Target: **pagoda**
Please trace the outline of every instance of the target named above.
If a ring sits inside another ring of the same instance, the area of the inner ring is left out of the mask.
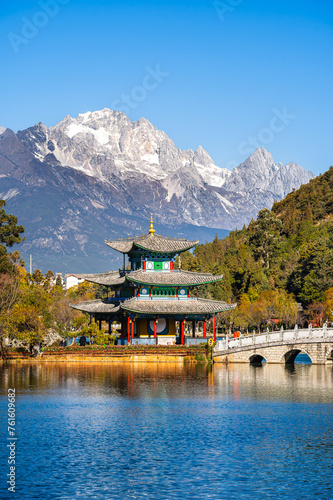
[[[224,302],[199,298],[198,293],[199,286],[222,280],[222,275],[216,276],[209,273],[190,272],[175,268],[175,259],[180,254],[195,247],[199,242],[167,237],[155,234],[151,215],[149,232],[139,237],[122,238],[105,242],[109,247],[123,254],[124,258],[123,270],[87,276],[87,281],[105,286],[114,293],[105,299],[82,302],[70,306],[88,314],[101,326],[102,321],[108,322],[110,334],[112,321],[120,322],[122,343],[148,343],[171,344],[176,343],[185,344],[185,322],[192,321],[192,335],[195,336],[196,322],[203,321],[203,337],[207,338],[207,322],[212,320],[214,340],[216,340],[216,314],[232,309],[237,305]],[[128,265],[125,266],[125,255],[128,255]],[[178,340],[176,322],[179,326]]]

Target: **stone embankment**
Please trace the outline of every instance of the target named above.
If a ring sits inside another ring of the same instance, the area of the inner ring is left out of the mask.
[[[25,353],[9,350],[3,352],[1,358],[3,362],[71,362],[117,362],[121,361],[126,362],[177,362],[181,363],[188,362],[207,362],[207,351],[204,347],[168,346],[148,346],[144,347],[140,346],[114,346],[104,347],[92,346],[87,348],[82,347],[68,348],[51,347],[41,352],[41,355],[33,357],[29,353]]]

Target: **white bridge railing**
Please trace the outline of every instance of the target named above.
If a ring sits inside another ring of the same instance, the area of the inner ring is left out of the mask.
[[[225,340],[218,341],[214,349],[214,354],[218,351],[224,351],[242,347],[252,346],[266,344],[272,344],[282,342],[292,343],[295,341],[303,339],[306,340],[312,339],[316,340],[333,339],[333,328],[327,328],[326,324],[321,328],[314,328],[310,327],[306,329],[298,329],[297,326],[292,330],[282,330],[275,332],[267,332],[243,336],[240,334],[239,338],[230,338],[226,336]]]

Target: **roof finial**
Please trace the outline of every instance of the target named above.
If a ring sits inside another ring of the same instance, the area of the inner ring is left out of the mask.
[[[150,225],[149,233],[153,235],[155,232],[153,225],[153,215],[151,212]]]

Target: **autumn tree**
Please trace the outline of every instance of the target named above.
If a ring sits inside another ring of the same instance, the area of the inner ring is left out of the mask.
[[[315,303],[313,303],[308,305],[306,312],[308,319],[318,326],[322,326],[325,313],[325,303],[319,302]]]
[[[325,300],[324,304],[325,310],[325,314],[326,318],[330,321],[333,321],[333,287],[330,287],[325,293]]]
[[[259,294],[253,292],[250,294],[243,294],[237,308],[232,312],[231,316],[235,327],[239,327],[243,329],[249,329],[253,327],[259,329],[263,326],[273,325],[277,319],[279,323],[289,327],[297,322],[298,306],[293,296],[282,290],[270,290],[264,291]]]
[[[22,241],[21,235],[24,231],[23,226],[17,225],[17,217],[6,213],[4,208],[6,204],[5,200],[0,200],[0,336],[1,350],[3,347],[3,339],[6,329],[11,311],[18,297],[19,291],[19,279],[17,271],[17,266],[21,263],[20,256],[18,250],[8,254],[7,248],[19,243]]]
[[[46,327],[44,319],[39,313],[39,312],[33,305],[22,303],[14,304],[10,317],[8,317],[5,326],[6,334],[8,338],[17,340],[27,347],[32,346],[36,349],[37,353],[39,350],[39,345],[46,333]]]

